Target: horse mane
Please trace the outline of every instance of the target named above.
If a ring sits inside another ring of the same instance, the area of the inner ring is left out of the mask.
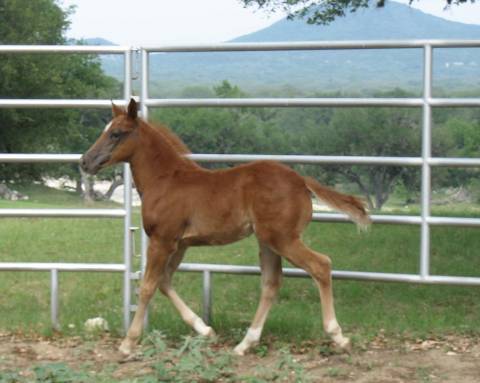
[[[162,137],[174,150],[180,154],[190,154],[191,152],[185,143],[169,128],[165,125],[158,123],[147,122],[151,127],[155,129],[155,131],[159,133]]]
[[[187,154],[191,154],[191,152],[187,145],[182,141],[180,137],[173,132],[170,128],[165,125],[161,123],[147,121],[143,120],[145,124],[152,128],[153,131],[160,136],[162,140],[166,143],[180,156],[183,163],[189,165],[189,166],[193,165],[197,168],[201,168],[198,164],[186,156]]]

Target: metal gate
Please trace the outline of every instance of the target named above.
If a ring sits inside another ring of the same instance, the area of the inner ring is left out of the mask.
[[[156,107],[415,107],[422,108],[422,151],[420,157],[403,157],[252,155],[191,154],[192,159],[207,162],[243,162],[262,159],[276,160],[286,163],[321,164],[351,164],[413,166],[421,168],[421,212],[420,216],[372,215],[372,221],[378,223],[418,225],[421,231],[419,249],[419,274],[386,273],[333,270],[333,277],[339,279],[417,283],[426,284],[480,285],[480,277],[430,275],[430,229],[431,225],[480,226],[480,218],[448,217],[431,216],[430,206],[431,194],[431,168],[436,166],[463,167],[480,167],[480,158],[444,158],[432,157],[431,146],[432,107],[480,107],[480,98],[432,98],[432,57],[434,48],[480,48],[480,41],[414,40],[410,41],[359,41],[276,43],[230,43],[206,45],[156,46],[138,49],[124,47],[0,46],[0,53],[24,52],[29,53],[54,52],[117,53],[125,56],[124,85],[124,100],[117,100],[117,104],[124,105],[131,96],[131,57],[138,51],[141,55],[141,108],[143,117],[148,118],[149,108]],[[156,52],[206,52],[341,50],[348,49],[423,49],[423,95],[417,98],[323,98],[187,99],[157,99],[149,97],[149,54]],[[130,311],[136,307],[131,304],[131,280],[138,278],[140,272],[133,273],[131,269],[131,188],[125,187],[125,209],[109,211],[95,209],[69,210],[52,209],[42,210],[0,209],[0,217],[30,217],[34,216],[53,217],[124,217],[124,264],[38,264],[0,263],[0,270],[51,270],[52,279],[52,322],[57,326],[57,271],[115,271],[124,273],[124,325],[126,330],[130,320]],[[180,266],[180,272],[203,272],[204,318],[208,322],[211,304],[210,288],[211,284],[211,273],[260,274],[260,267],[185,263]],[[0,107],[110,107],[110,100],[0,100]],[[0,155],[0,162],[45,162],[78,161],[80,155]],[[347,222],[347,217],[340,214],[314,213],[313,221]],[[304,277],[308,275],[301,270],[286,268],[283,275],[293,277]],[[145,266],[147,239],[142,231],[142,271]],[[126,164],[124,168],[125,185],[131,185],[129,168]]]
[[[131,271],[132,248],[131,203],[132,183],[129,165],[125,164],[123,168],[124,186],[124,205],[122,209],[0,209],[0,218],[5,217],[96,218],[122,218],[124,223],[123,263],[108,264],[72,263],[40,263],[0,262],[0,271],[49,271],[51,275],[51,318],[53,327],[58,329],[58,272],[77,271],[106,272],[118,272],[123,273],[123,325],[126,330],[130,322],[132,269]],[[67,54],[76,53],[119,54],[124,56],[124,80],[123,99],[114,101],[120,105],[126,105],[131,96],[132,74],[132,51],[130,47],[70,46],[0,46],[0,53],[44,53]],[[70,100],[50,99],[46,100],[34,99],[0,99],[0,108],[111,108],[111,100]],[[9,163],[40,163],[79,162],[80,154],[0,154],[0,162]]]

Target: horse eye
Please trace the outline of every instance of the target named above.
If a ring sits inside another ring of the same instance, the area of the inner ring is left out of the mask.
[[[116,139],[120,138],[123,134],[123,132],[116,130],[115,130],[110,133],[110,138],[115,139]]]

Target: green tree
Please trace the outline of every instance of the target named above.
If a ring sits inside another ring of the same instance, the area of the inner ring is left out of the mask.
[[[152,116],[154,120],[161,121],[171,127],[185,142],[193,153],[280,153],[286,141],[271,119],[264,119],[265,115],[256,108],[170,108],[155,110]],[[213,87],[214,96],[227,98],[247,96],[241,89],[225,80],[221,84]]]
[[[342,17],[349,13],[354,12],[361,8],[367,8],[372,6],[377,7],[382,7],[388,4],[389,0],[318,0],[314,1],[306,0],[238,0],[247,7],[254,6],[272,12],[280,10],[286,12],[289,19],[298,18],[307,18],[307,23],[312,24],[328,24],[338,17]],[[446,7],[453,5],[458,5],[469,2],[474,3],[476,0],[438,0],[444,3]],[[411,4],[416,0],[410,0],[409,3]]]
[[[311,127],[306,130],[303,138],[304,148],[304,153],[312,153],[324,155],[365,156],[419,156],[421,144],[420,111],[411,109],[385,108],[356,108],[354,109],[335,109],[330,121],[322,127]],[[361,192],[365,196],[370,209],[381,209],[398,183],[407,182],[409,187],[415,184],[413,176],[414,169],[398,166],[330,165],[325,167],[326,177],[332,181],[345,181],[356,184]],[[381,94],[387,97],[400,97],[406,95],[401,90]]]
[[[119,84],[111,78],[104,75],[98,59],[92,55],[70,54],[1,54],[0,59],[0,97],[33,99],[38,98],[112,98],[119,94]],[[27,109],[0,109],[0,152],[8,153],[37,152],[47,153],[64,152],[80,152],[86,149],[104,125],[101,120],[108,116],[107,111],[54,109],[43,110]],[[0,0],[0,44],[45,44],[54,45],[67,43],[64,34],[69,23],[68,18],[72,10],[64,10],[53,0]],[[68,175],[78,179],[77,167],[65,165],[53,171],[51,166],[0,164],[0,181],[25,181],[29,179],[41,179],[45,174]]]

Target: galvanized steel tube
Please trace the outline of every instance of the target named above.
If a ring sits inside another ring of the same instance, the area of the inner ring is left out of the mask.
[[[130,231],[132,224],[132,180],[129,163],[124,163],[123,167],[124,189],[124,208],[126,213],[124,219],[124,262],[125,268],[124,277],[123,316],[124,331],[126,333],[130,325],[130,319],[131,299],[132,293],[131,288],[132,260],[132,247]],[[128,103],[132,93],[132,73],[131,50],[125,51],[124,62],[124,94],[125,102]]]
[[[40,108],[44,109],[63,108],[106,108],[111,107],[111,100],[66,99],[0,99],[0,108],[33,108],[37,109]],[[113,100],[118,105],[126,105],[126,100]]]
[[[147,46],[142,48],[149,52],[217,52],[221,51],[225,52],[246,51],[284,51],[307,50],[328,50],[367,49],[393,49],[416,48],[422,48],[427,44],[436,47],[480,47],[479,40],[445,40],[437,39],[435,40],[374,40],[352,41],[326,41],[286,42],[248,43],[225,43],[207,44],[185,45],[169,45]]]
[[[430,217],[431,183],[431,170],[428,162],[431,156],[431,122],[432,118],[431,107],[428,100],[431,98],[432,82],[432,49],[431,45],[426,44],[424,48],[424,74],[423,105],[422,134],[422,158],[423,160],[421,178],[421,198],[422,202],[421,211],[421,217],[422,221],[421,228],[420,261],[419,269],[421,278],[425,278],[429,275],[430,265],[430,232],[428,218]]]
[[[0,209],[0,217],[21,218],[37,217],[50,218],[122,218],[126,216],[126,210],[122,209],[77,209],[65,208],[61,209],[43,208],[10,208],[6,209]]]

